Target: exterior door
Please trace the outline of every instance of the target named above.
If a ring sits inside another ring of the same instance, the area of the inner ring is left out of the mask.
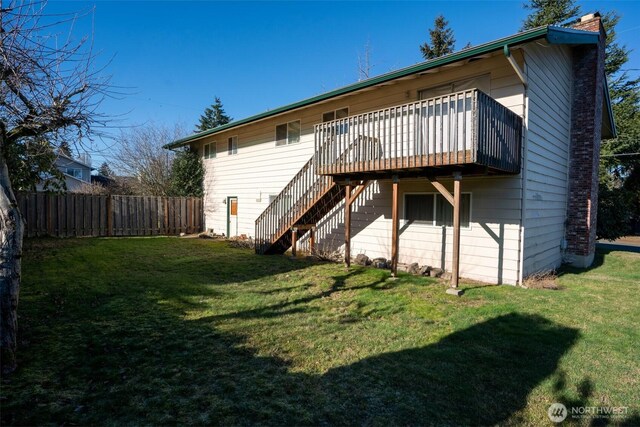
[[[227,236],[229,237],[238,236],[238,200],[236,196],[227,197]]]

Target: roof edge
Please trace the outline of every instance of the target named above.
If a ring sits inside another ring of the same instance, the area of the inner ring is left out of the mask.
[[[181,138],[163,146],[166,149],[175,149],[186,145],[197,140],[240,126],[314,104],[318,102],[328,100],[334,97],[351,93],[369,87],[445,65],[454,62],[502,49],[507,46],[528,42],[545,37],[550,44],[590,44],[598,42],[598,34],[585,31],[553,26],[545,26],[532,29],[466,49],[461,50],[444,56],[387,73],[330,91],[325,93],[238,120],[201,132]]]

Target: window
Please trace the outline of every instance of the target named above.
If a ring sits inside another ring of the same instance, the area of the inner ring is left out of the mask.
[[[216,142],[212,142],[204,145],[204,159],[209,159],[216,158]]]
[[[344,108],[324,113],[323,114],[322,118],[322,122],[326,122],[338,119],[340,119],[348,117],[349,113],[349,111],[348,106]]]
[[[66,168],[66,174],[71,176],[75,178],[82,179],[82,169],[76,168]]]
[[[236,135],[232,137],[228,138],[228,154],[231,155],[237,154],[238,150],[237,143],[238,139]]]
[[[490,81],[490,74],[486,74],[470,79],[458,81],[435,87],[418,91],[418,97],[420,100],[443,96],[452,93],[474,88],[476,88],[490,95],[491,86]]]
[[[434,220],[434,199],[433,194],[407,194],[405,197],[405,219],[412,222],[415,221],[422,222],[426,222],[432,225]]]
[[[453,226],[453,206],[440,194],[436,194],[436,226]],[[468,229],[470,221],[470,194],[461,194],[460,219],[460,226]]]
[[[423,193],[421,194],[405,194],[404,199],[404,216],[406,221],[410,223],[415,222],[438,226],[453,226],[453,207],[440,193]],[[460,219],[461,227],[468,228],[470,224],[471,198],[471,193],[461,193]]]
[[[348,107],[340,109],[324,113],[323,112],[322,118],[322,122],[326,122],[341,119],[348,117],[349,113]],[[335,125],[331,132],[340,135],[346,133],[348,130],[348,123],[342,123],[339,125]]]
[[[284,124],[276,125],[276,146],[278,146],[297,143],[300,142],[301,128],[300,121],[298,120]]]

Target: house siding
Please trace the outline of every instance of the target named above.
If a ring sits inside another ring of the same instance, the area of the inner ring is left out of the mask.
[[[469,226],[461,229],[460,270],[461,276],[493,283],[515,284],[518,279],[518,266],[520,206],[520,181],[513,177],[462,178],[462,193],[471,193],[471,218]],[[425,179],[421,180],[401,180],[399,186],[399,211],[400,215],[399,258],[400,263],[414,263],[452,270],[452,227],[446,227],[407,222],[404,215],[404,195],[410,193],[437,193],[436,189]],[[372,182],[352,206],[352,254],[364,253],[371,258],[382,257],[391,258],[391,234],[392,230],[391,205],[392,183],[388,180]],[[325,252],[343,248],[344,234],[344,203],[341,203],[318,224],[317,239],[319,248]],[[439,180],[449,191],[453,191],[453,180]]]
[[[528,97],[526,154],[525,173],[526,179],[524,196],[525,200],[523,271],[524,277],[536,271],[555,269],[562,263],[562,244],[565,231],[568,185],[568,167],[571,118],[572,62],[570,49],[564,46],[543,45],[541,42],[528,44],[524,47],[528,82]]]
[[[314,153],[313,126],[320,122],[324,112],[346,107],[352,115],[415,101],[419,90],[490,73],[490,96],[518,114],[524,112],[524,89],[507,60],[500,54],[459,67],[445,68],[438,72],[403,80],[387,85],[253,123],[210,137],[195,145],[203,154],[203,144],[217,141],[221,149],[215,159],[205,159],[205,225],[219,233],[227,233],[227,210],[224,202],[229,195],[238,197],[238,234],[254,235],[255,220],[269,204],[269,195],[277,195]],[[461,232],[461,260],[460,271],[462,276],[495,283],[516,283],[519,275],[519,251],[521,180],[519,176],[463,178],[462,192],[472,192],[472,225]],[[371,257],[391,257],[391,182],[376,181],[361,195],[355,205],[352,220],[352,254],[365,253]],[[399,257],[401,262],[413,262],[451,269],[452,229],[415,224],[404,227],[401,222]],[[340,204],[318,224],[317,243],[320,248],[333,249],[342,247],[344,242],[344,204]],[[297,144],[275,147],[275,125],[301,119],[301,141]],[[427,180],[404,181],[400,185],[401,213],[405,192],[436,192]],[[238,155],[228,155],[226,149],[227,137],[238,135]],[[513,56],[523,65],[522,53],[516,50]],[[452,188],[452,181],[441,180],[447,187]]]

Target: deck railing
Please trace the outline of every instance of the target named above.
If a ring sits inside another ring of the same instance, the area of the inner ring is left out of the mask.
[[[476,164],[516,174],[520,168],[520,150],[522,126],[522,118],[476,88],[438,97],[326,122],[315,126],[315,168],[317,173],[323,175],[337,175],[364,172],[420,168],[434,166]]]
[[[317,176],[313,167],[313,158],[311,158],[275,198],[271,202],[263,212],[256,220],[255,225],[256,234],[255,243],[257,253],[264,253],[274,241],[294,225],[301,216],[333,186],[333,179],[329,176]]]

